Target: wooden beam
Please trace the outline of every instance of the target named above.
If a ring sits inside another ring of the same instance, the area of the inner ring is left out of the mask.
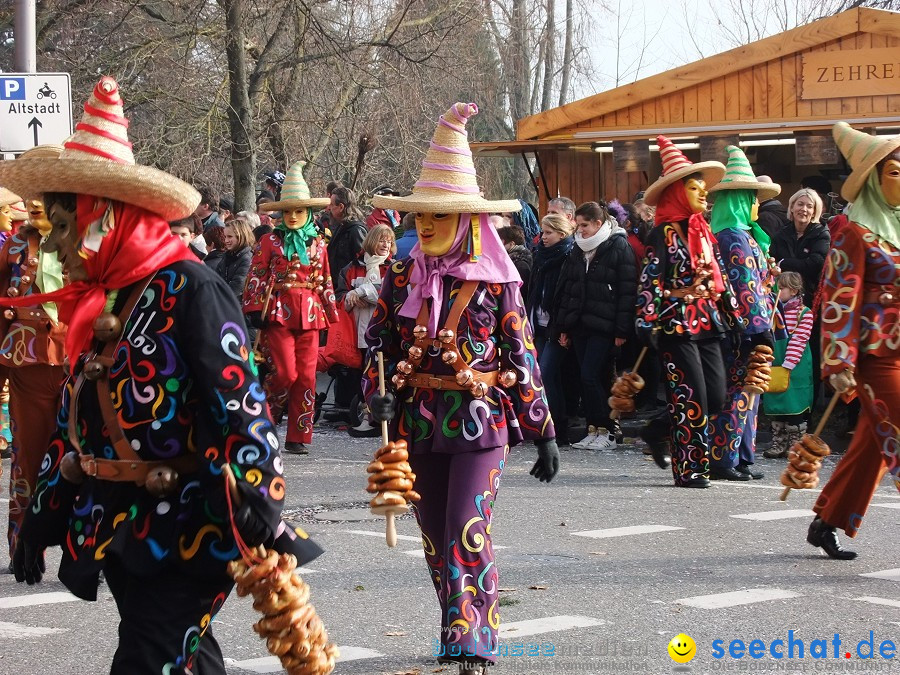
[[[863,32],[879,34],[894,37],[900,35],[900,12],[880,10],[869,8],[859,8],[859,31]]]
[[[517,122],[517,140],[534,139],[646,100],[659,97],[784,56],[853,34],[860,30],[860,9],[855,8],[741,47],[656,75],[522,119]],[[866,9],[870,25],[879,24],[879,31],[894,30],[892,21],[900,15],[880,10]]]

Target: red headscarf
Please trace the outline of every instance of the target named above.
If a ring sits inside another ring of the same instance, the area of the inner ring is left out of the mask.
[[[89,280],[71,283],[52,293],[34,294],[13,298],[0,298],[0,306],[29,306],[47,302],[57,302],[60,320],[68,325],[66,352],[73,370],[80,355],[90,349],[94,321],[104,310],[107,291],[122,289],[177,261],[196,259],[189,249],[171,234],[168,224],[162,217],[136,206],[85,195],[77,195],[77,227],[83,239],[89,228],[103,218],[109,206],[112,206],[111,228],[101,240],[97,251],[85,259],[84,264]]]
[[[724,292],[725,287],[718,261],[714,258],[713,247],[716,240],[708,224],[703,217],[702,213],[694,213],[688,202],[684,186],[681,181],[677,181],[665,189],[659,199],[655,212],[655,224],[670,223],[688,220],[687,244],[690,252],[692,269],[696,270],[698,259],[703,257],[712,270],[716,292],[720,293]]]

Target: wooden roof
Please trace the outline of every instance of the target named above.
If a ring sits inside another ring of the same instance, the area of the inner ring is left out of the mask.
[[[741,123],[758,120],[812,119],[897,116],[897,96],[873,96],[863,103],[844,104],[845,99],[799,102],[800,54],[809,51],[890,47],[900,46],[900,13],[866,8],[855,8],[726,52],[519,120],[517,126],[517,140],[571,138],[573,134],[586,129],[638,129],[729,120]],[[726,97],[734,99],[734,113],[726,111]],[[721,83],[721,92],[716,91],[716,83]]]

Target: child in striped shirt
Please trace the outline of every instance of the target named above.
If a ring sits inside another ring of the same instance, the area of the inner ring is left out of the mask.
[[[772,420],[773,445],[763,453],[766,458],[784,458],[792,444],[806,432],[807,418],[812,404],[813,392],[812,358],[809,344],[814,318],[813,312],[803,304],[803,279],[797,272],[784,272],[778,277],[779,297],[779,310],[776,316],[776,335],[787,336],[776,339],[775,356],[770,392],[763,395],[762,401],[764,412]]]

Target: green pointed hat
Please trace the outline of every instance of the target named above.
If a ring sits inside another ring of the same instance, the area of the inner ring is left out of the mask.
[[[855,201],[858,196],[870,173],[879,162],[887,157],[900,147],[900,136],[884,139],[854,129],[845,122],[839,122],[833,126],[833,137],[839,149],[853,171],[843,184],[840,195],[849,202]]]
[[[740,189],[756,191],[758,200],[762,202],[775,197],[781,193],[780,185],[773,183],[764,183],[759,181],[754,173],[744,152],[738,146],[728,145],[726,149],[728,156],[725,175],[721,181],[708,191],[713,192],[723,190],[735,190]]]
[[[261,209],[271,212],[293,208],[324,207],[330,204],[330,198],[311,198],[309,188],[303,175],[302,170],[306,163],[305,161],[297,161],[288,169],[278,202],[263,202],[259,205]]]

